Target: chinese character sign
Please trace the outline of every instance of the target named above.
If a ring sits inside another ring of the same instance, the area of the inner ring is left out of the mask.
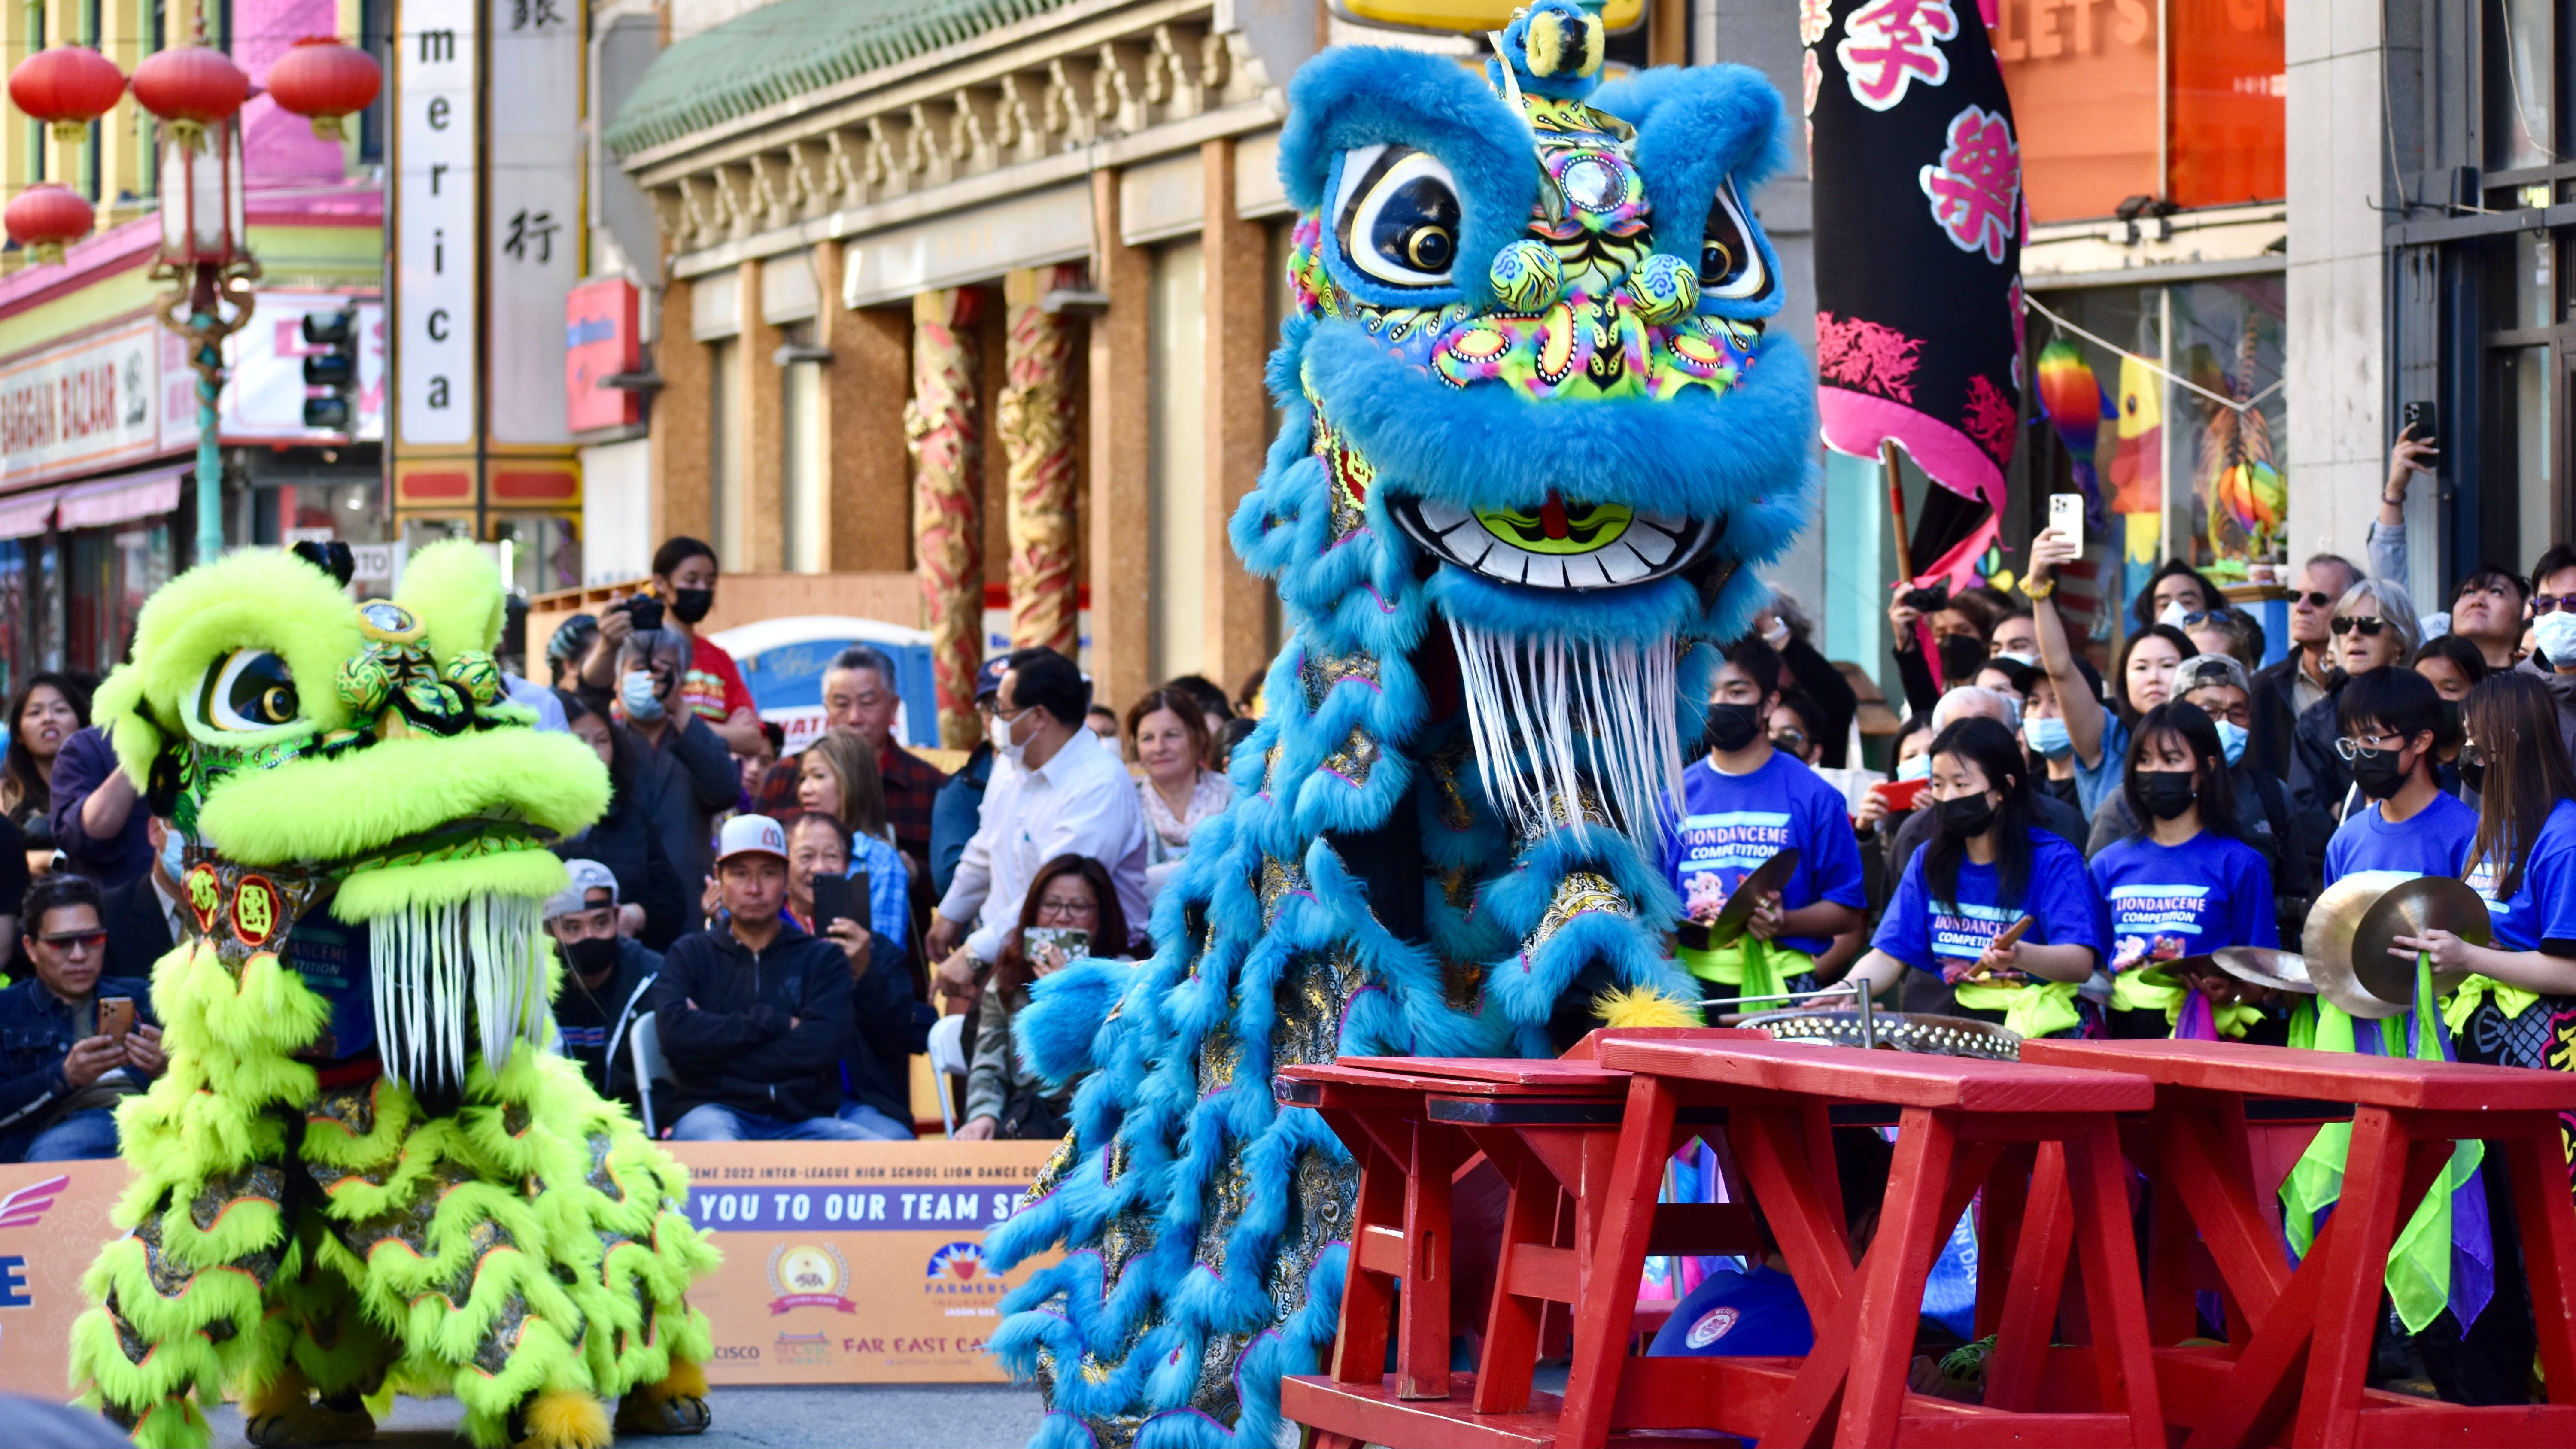
[[[488,0],[485,16],[491,38],[493,161],[488,170],[486,218],[493,327],[490,345],[492,437],[503,444],[567,442],[566,348],[558,325],[579,275],[582,165],[579,86],[584,64],[577,5],[570,0]]]
[[[2017,428],[2021,394],[2018,265],[2024,221],[2018,144],[2009,103],[1986,30],[1969,0],[1800,0],[1800,31],[1806,48],[1804,94],[1814,187],[1820,413],[1827,445],[1845,453],[1870,457],[1892,438],[1931,478],[1964,499],[1999,507]],[[1926,558],[1932,572],[1956,571]]]

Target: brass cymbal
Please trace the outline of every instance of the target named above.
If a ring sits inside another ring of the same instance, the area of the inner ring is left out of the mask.
[[[1799,850],[1792,845],[1781,849],[1752,870],[1729,895],[1709,929],[1711,944],[1721,947],[1732,944],[1742,937],[1746,926],[1763,896],[1781,889],[1799,861]]]
[[[2295,952],[2255,947],[2228,947],[2213,953],[2213,959],[2221,970],[2241,981],[2257,986],[2295,994],[2316,995],[2318,989],[2310,977],[2305,959]]]
[[[2372,992],[2357,978],[2355,936],[2365,912],[2387,891],[2417,878],[2405,872],[2356,872],[2333,883],[2315,899],[2302,929],[2302,953],[2309,977],[2321,997],[2354,1017],[2376,1020],[2397,1016],[2406,1010],[2412,997],[2411,982],[2402,999],[2392,1000]]]
[[[2492,944],[2492,923],[2485,901],[2462,881],[2449,877],[2421,876],[2390,888],[2362,913],[2353,938],[2353,971],[2365,989],[2383,998],[2411,1004],[2415,986],[2415,954],[2399,954],[2392,941],[2399,936],[2418,937],[2427,929],[2441,929],[2480,947]],[[2455,990],[2469,972],[2435,969],[2431,982],[2436,995]]]

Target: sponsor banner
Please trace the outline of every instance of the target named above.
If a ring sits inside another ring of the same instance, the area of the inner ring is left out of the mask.
[[[716,1385],[1001,1382],[1006,1378],[982,1349],[999,1321],[996,1304],[1053,1255],[998,1275],[983,1261],[983,1235],[1008,1216],[1057,1144],[1049,1142],[957,1143],[934,1139],[913,1143],[666,1143],[692,1175],[690,1216],[710,1233],[724,1260],[689,1296],[711,1321],[715,1349],[707,1377]],[[122,1163],[110,1161],[0,1166],[0,1390],[59,1401],[67,1397],[67,1347],[73,1321],[88,1305],[79,1281],[102,1245],[119,1235],[108,1216],[127,1179]]]
[[[160,328],[146,315],[79,340],[25,356],[0,366],[0,487],[90,475],[153,459],[161,450],[158,402]]]

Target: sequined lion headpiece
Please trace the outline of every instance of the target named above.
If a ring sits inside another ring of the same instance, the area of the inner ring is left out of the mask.
[[[1310,449],[1280,452],[1234,525],[1237,548],[1295,609],[1349,621],[1380,648],[1409,649],[1392,599],[1413,579],[1452,643],[1489,796],[1518,823],[1615,823],[1642,837],[1678,782],[1681,740],[1695,737],[1711,652],[1693,646],[1738,634],[1768,595],[1749,567],[1778,556],[1813,511],[1816,436],[1811,372],[1794,345],[1764,329],[1784,299],[1780,266],[1747,198],[1786,158],[1789,118],[1775,89],[1744,66],[1655,70],[1603,84],[1601,22],[1573,0],[1538,0],[1502,32],[1483,76],[1432,54],[1376,49],[1327,51],[1296,76],[1279,165],[1300,217],[1290,266],[1294,305],[1271,378],[1284,408],[1313,411]]]

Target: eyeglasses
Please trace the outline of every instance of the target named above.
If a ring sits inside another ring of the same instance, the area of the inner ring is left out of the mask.
[[[2576,593],[2561,595],[2536,594],[2530,599],[2534,615],[2545,614],[2564,608],[2576,613]]]
[[[2331,630],[2336,636],[2356,631],[2364,637],[2378,637],[2388,625],[2385,619],[2374,617],[2335,616],[2331,622]]]
[[[1788,748],[1794,751],[1802,749],[1809,743],[1809,737],[1804,731],[1793,728],[1784,728],[1771,733],[1769,738],[1775,746]]]
[[[107,933],[103,930],[68,932],[41,935],[37,939],[49,946],[73,955],[85,954],[102,948],[107,938]]]
[[[2229,617],[2230,611],[2222,608],[2210,610],[2186,612],[2181,618],[2180,623],[2182,627],[2191,627],[2213,621],[2224,621]]]
[[[2331,607],[2337,596],[2317,591],[2310,591],[2302,595],[2294,596],[2293,602],[2303,604],[2310,609],[2325,609]]]
[[[1041,898],[1038,905],[1038,912],[1041,917],[1050,916],[1071,917],[1088,913],[1096,909],[1095,903],[1088,898],[1069,899],[1050,896]]]
[[[2347,763],[2354,762],[2362,751],[2381,752],[2402,750],[2407,745],[2407,736],[2393,732],[2382,731],[2359,737],[2340,737],[2335,742],[2336,753]]]

